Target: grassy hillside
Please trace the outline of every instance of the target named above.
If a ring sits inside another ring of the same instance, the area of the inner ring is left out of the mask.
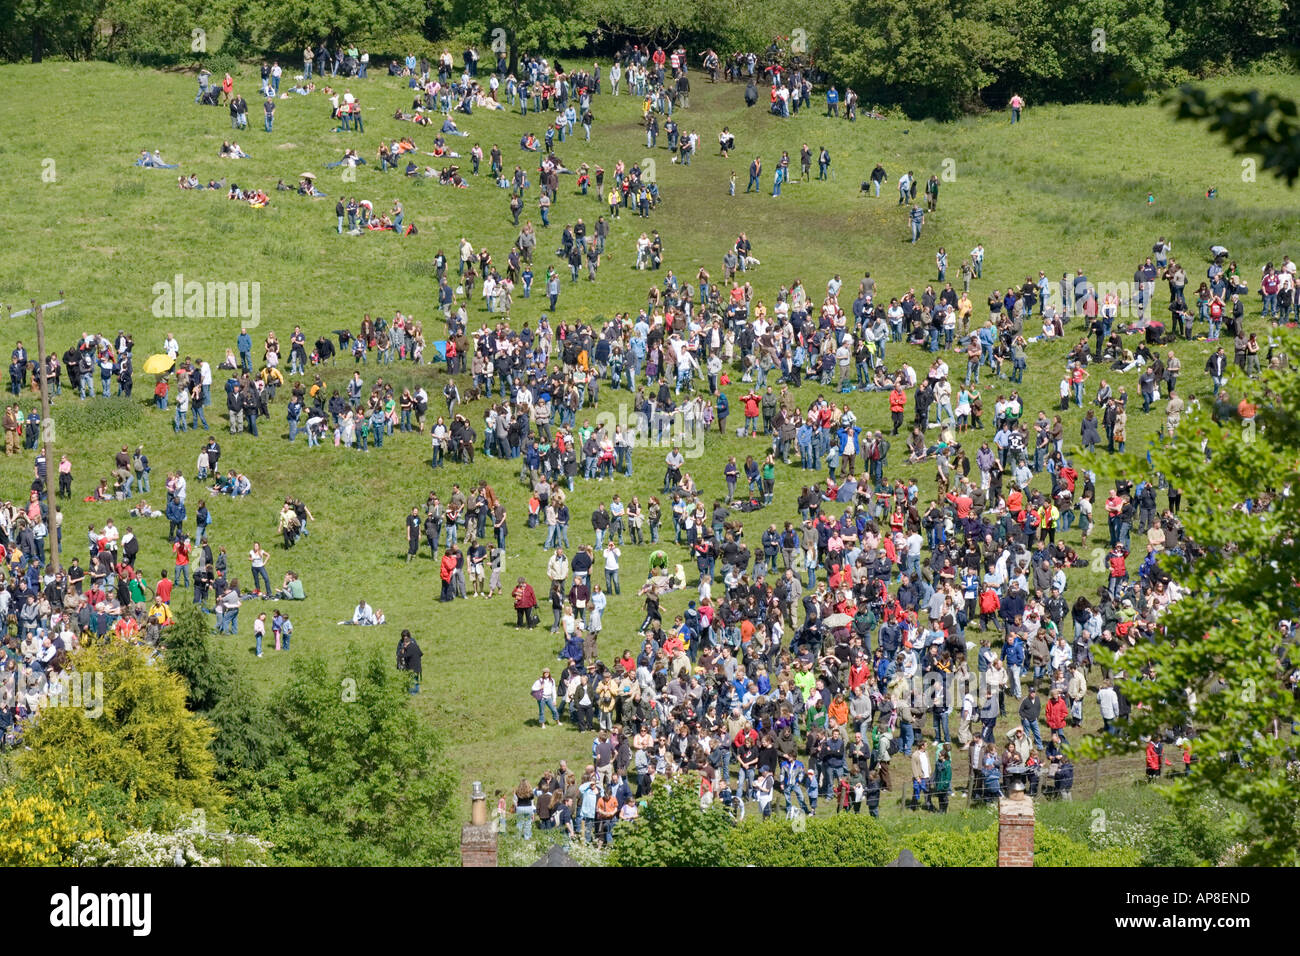
[[[740,86],[710,86],[696,75],[692,104],[678,122],[701,133],[704,149],[688,169],[670,163],[667,150],[647,151],[637,98],[599,96],[592,142],[573,139],[555,148],[567,166],[654,158],[665,202],[646,223],[626,214],[614,226],[598,281],[570,286],[561,262],[549,256],[563,223],[607,211],[599,197],[579,197],[568,177],[538,251],[539,277],[553,260],[564,278],[557,317],[586,319],[643,306],[647,287],[664,276],[632,270],[634,239],[647,227],[662,232],[668,268],[689,282],[702,264],[720,278],[723,250],[744,229],[763,265],[750,275],[758,297],[771,305],[779,288],[800,277],[815,296],[835,272],[852,288],[867,269],[887,296],[934,280],[934,250],[945,245],[953,264],[978,241],[988,250],[984,277],[971,288],[977,315],[988,292],[1044,270],[1050,278],[1082,266],[1094,282],[1127,280],[1158,235],[1168,236],[1197,285],[1210,244],[1224,243],[1248,275],[1285,252],[1300,220],[1296,196],[1272,181],[1244,181],[1242,162],[1194,127],[1173,124],[1158,107],[1048,107],[1030,110],[1015,128],[1000,114],[956,123],[832,120],[811,112],[785,121],[744,105]],[[174,279],[260,283],[261,320],[253,339],[301,324],[309,336],[358,325],[363,314],[412,313],[441,338],[431,261],[440,248],[452,258],[461,235],[503,260],[514,237],[505,192],[481,177],[461,191],[378,171],[373,157],[379,141],[410,133],[421,148],[431,148],[433,132],[391,119],[412,100],[402,81],[380,76],[349,84],[365,108],[366,133],[336,133],[321,94],[278,100],[274,134],[263,133],[255,71],[237,78],[250,106],[250,128],[234,136],[253,158],[235,163],[216,156],[232,133],[227,109],[195,106],[193,75],[54,62],[0,68],[5,130],[0,159],[8,186],[0,195],[10,238],[0,250],[0,301],[15,307],[65,291],[69,305],[48,315],[46,348],[60,354],[84,331],[133,333],[138,364],[174,332],[184,353],[218,363],[239,332],[239,319],[155,319],[153,285]],[[521,636],[507,598],[440,606],[435,562],[404,563],[403,516],[429,493],[487,478],[508,503],[511,532],[506,580],[525,574],[544,592],[544,529],[529,530],[517,465],[477,457],[473,466],[429,470],[426,436],[398,434],[368,454],[288,442],[281,399],[260,439],[228,435],[218,381],[209,418],[225,449],[221,465],[243,469],[254,481],[250,499],[213,503],[212,543],[227,546],[235,574],[250,579],[244,555],[254,539],[273,543],[278,499],[289,492],[304,499],[317,517],[310,536],[289,553],[274,550],[271,578],[291,568],[304,576],[309,601],[295,608],[295,655],[317,648],[336,656],[357,633],[337,626],[361,596],[386,611],[390,625],[358,636],[395,648],[400,628],[409,627],[424,647],[426,687],[414,704],[447,733],[464,776],[494,788],[588,753],[589,741],[568,730],[538,730],[528,687],[542,665],[554,664],[558,643],[542,630]],[[85,554],[84,529],[109,517],[142,536],[141,566],[151,578],[170,563],[165,521],[130,520],[126,503],[82,504],[122,444],[143,440],[152,457],[156,490],[169,469],[193,475],[201,436],[172,434],[171,415],[143,406],[139,425],[101,427],[67,390],[54,404],[55,454],[69,453],[74,463],[76,501],[65,507],[64,559]],[[478,112],[458,119],[471,136],[451,142],[461,152],[500,143],[508,169],[526,162],[518,139],[545,124],[531,114]],[[400,197],[419,236],[335,234],[334,201],[339,193],[370,199],[379,211]],[[327,200],[274,192],[266,210],[227,201],[224,192],[181,192],[176,174],[267,187],[313,170]],[[642,608],[635,595],[650,549],[628,547],[624,556],[624,596],[610,601],[602,644],[609,653],[633,646]],[[909,168],[920,177],[951,171],[921,242],[911,246],[894,183]],[[1033,346],[1025,382],[1026,418],[1053,407],[1066,345]],[[802,143],[831,150],[833,179],[789,186],[773,200],[770,171],[784,149],[796,159]],[[238,638],[221,638],[226,650],[265,689],[283,678],[287,654],[253,658],[249,605]],[[760,452],[765,442],[710,436],[704,458],[687,464],[707,494],[719,488],[725,456]],[[442,367],[374,366],[373,357],[362,378],[425,385],[441,411]],[[791,515],[804,472],[779,470],[776,506],[746,522],[754,537],[770,521]],[[624,496],[656,494],[663,472],[656,452],[638,452],[635,477],[613,483]],[[612,492],[607,483],[580,483],[574,495],[574,543],[590,539],[584,515]],[[887,427],[885,395],[856,393],[847,397],[864,427]],[[26,495],[32,456],[25,454],[0,463],[7,495]],[[727,177],[734,170],[743,191],[749,159],[764,157],[763,194],[727,196]],[[1205,342],[1179,345],[1188,389],[1202,391]],[[350,145],[370,161],[350,184],[325,166]],[[862,197],[857,186],[879,160],[892,180],[879,200]],[[1139,402],[1130,415],[1130,449],[1154,435],[1158,415],[1142,416]],[[891,456],[891,475],[917,475],[924,495],[933,489],[933,468],[905,468],[900,442]],[[141,148],[157,149],[180,170],[144,170],[131,165]],[[511,320],[535,322],[546,300],[517,295]],[[36,353],[31,320],[14,320],[7,333]],[[717,156],[716,135],[727,124],[739,145],[730,160]],[[326,382],[342,390],[353,369],[350,359],[326,370]],[[600,411],[614,411],[627,393],[602,388]],[[1070,597],[1100,582],[1090,572],[1075,572]],[[1300,95],[1300,78],[1267,80],[1280,93]],[[1080,412],[1066,414],[1067,445],[1077,447]],[[1101,371],[1102,375],[1136,395],[1136,378]],[[148,401],[152,378],[137,371],[137,400]],[[1100,488],[1111,470],[1104,455],[1094,463]],[[668,620],[687,600],[678,594],[664,604]],[[529,192],[526,216],[538,224],[535,187]],[[906,360],[924,370],[925,354],[907,348]],[[1256,299],[1247,308],[1253,327],[1262,332]],[[190,514],[204,495],[191,481]],[[486,316],[476,299],[470,328]]]

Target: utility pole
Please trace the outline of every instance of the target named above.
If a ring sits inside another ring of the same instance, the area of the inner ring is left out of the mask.
[[[56,513],[50,497],[50,479],[53,471],[48,450],[48,439],[51,429],[50,407],[44,333],[44,310],[64,305],[63,293],[61,290],[57,301],[41,304],[32,298],[30,309],[10,314],[10,319],[34,314],[36,322],[38,361],[37,381],[41,400],[41,423],[40,452],[45,464],[44,490],[43,494],[47,519],[47,541],[50,552],[50,563],[56,576],[61,570],[58,553],[58,534]]]

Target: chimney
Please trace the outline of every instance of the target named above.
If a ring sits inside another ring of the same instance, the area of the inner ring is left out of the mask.
[[[471,822],[462,826],[461,843],[462,867],[497,867],[497,835],[494,825],[488,822],[487,815],[486,794],[480,781],[474,781],[471,797]]]
[[[1033,867],[1035,813],[1032,799],[1024,793],[1022,782],[1017,781],[1010,793],[999,800],[998,841],[998,867]]]

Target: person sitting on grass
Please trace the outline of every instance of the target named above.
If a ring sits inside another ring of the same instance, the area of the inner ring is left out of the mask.
[[[324,168],[336,168],[342,166],[354,167],[360,165],[366,165],[366,160],[358,156],[356,149],[346,149],[343,156],[339,161],[326,164]]]
[[[302,582],[295,572],[290,571],[285,574],[282,586],[273,596],[278,600],[305,600],[305,594]]]
[[[432,125],[432,121],[428,116],[423,113],[418,111],[414,113],[403,113],[400,108],[393,113],[396,120],[413,122],[419,125],[425,126]]]
[[[359,626],[375,626],[385,623],[384,613],[380,610],[372,608],[366,603],[364,599],[360,599],[351,620],[343,623]]]
[[[314,180],[309,177],[302,177],[299,182],[297,190],[300,195],[306,195],[315,198],[323,198],[328,195],[318,189],[315,184]]]
[[[134,165],[146,168],[177,168],[178,164],[168,164],[163,161],[158,150],[156,150],[151,154],[146,150],[142,150]]]

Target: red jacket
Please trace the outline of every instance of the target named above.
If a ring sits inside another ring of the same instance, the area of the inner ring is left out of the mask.
[[[515,608],[521,610],[532,608],[537,606],[537,601],[534,590],[529,584],[525,583],[516,588],[515,599]]]
[[[1146,765],[1149,770],[1159,770],[1161,766],[1162,756],[1161,752],[1157,749],[1154,742],[1149,741],[1146,750]]]
[[[1057,731],[1064,727],[1068,717],[1068,706],[1063,696],[1047,700],[1045,711],[1045,720],[1050,730]]]

